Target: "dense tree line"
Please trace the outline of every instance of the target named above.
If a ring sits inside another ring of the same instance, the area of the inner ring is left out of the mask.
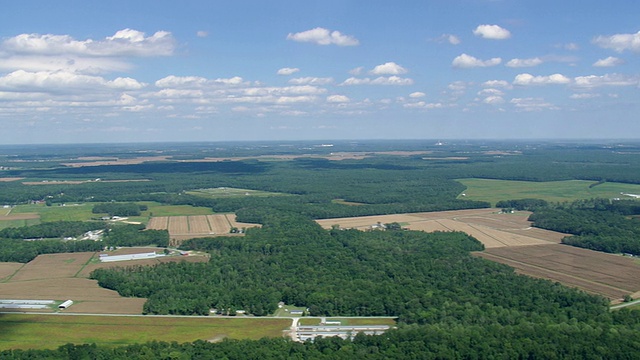
[[[639,207],[635,201],[611,201],[607,199],[592,199],[579,201],[569,204],[562,204],[557,206],[537,209],[529,218],[536,227],[567,233],[574,235],[563,238],[562,242],[566,244],[609,253],[625,253],[640,255],[640,221],[635,218],[629,218],[628,215],[637,213]]]
[[[27,241],[12,239],[0,239],[0,262],[15,262],[26,263],[32,260],[40,254],[65,253],[93,251],[102,251],[104,244],[92,240],[72,241],[48,240]]]
[[[103,243],[104,246],[128,246],[155,245],[161,247],[166,247],[169,243],[169,234],[167,230],[155,230],[151,229],[145,230],[145,226],[142,224],[113,224],[108,229],[104,236]]]
[[[511,209],[522,211],[524,210],[529,211],[534,211],[535,209],[548,207],[548,204],[545,200],[539,199],[526,198],[528,199],[506,200],[496,202],[496,208]]]
[[[58,221],[54,222],[49,222],[23,227],[13,227],[0,230],[0,238],[23,239],[50,238],[55,238],[76,237],[89,231],[101,229],[105,229],[105,223],[100,221],[92,221],[88,222],[78,221]]]
[[[147,206],[133,203],[128,203],[110,202],[108,203],[100,203],[95,205],[92,209],[92,213],[97,214],[107,213],[110,216],[119,216],[123,217],[132,216],[140,216],[141,211],[147,211]]]

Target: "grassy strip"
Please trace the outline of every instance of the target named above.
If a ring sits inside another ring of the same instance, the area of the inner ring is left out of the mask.
[[[198,339],[216,341],[223,338],[246,339],[257,339],[265,337],[283,337],[283,330],[288,329],[291,324],[291,319],[257,318],[214,318],[150,317],[138,316],[134,317],[114,316],[80,316],[25,314],[0,314],[0,350],[13,349],[53,349],[68,343],[94,343],[105,346],[116,346],[147,342],[155,340],[162,341],[190,342]]]
[[[287,194],[246,189],[233,188],[223,187],[225,188],[217,188],[199,189],[185,192],[188,194],[208,198],[223,198],[234,197],[257,196],[263,197],[270,196],[283,196]]]
[[[568,181],[540,182],[516,181],[481,179],[458,179],[457,181],[468,187],[459,198],[463,199],[485,201],[490,202],[493,206],[497,201],[506,200],[532,198],[542,199],[551,202],[569,202],[580,199],[601,198],[611,198],[632,199],[631,197],[621,195],[621,193],[640,194],[640,185],[606,182],[595,186],[593,181],[572,180]]]

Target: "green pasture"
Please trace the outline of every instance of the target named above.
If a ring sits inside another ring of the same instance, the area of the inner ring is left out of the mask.
[[[191,342],[199,339],[203,340],[218,341],[224,338],[241,339],[259,339],[265,337],[282,337],[284,330],[290,328],[291,319],[263,318],[190,318],[186,317],[116,316],[95,316],[16,314],[0,314],[0,350],[15,349],[53,349],[68,343],[93,343],[104,346],[117,346],[154,341],[162,341]]]
[[[36,213],[40,215],[40,222],[69,221],[87,221],[100,215],[92,214],[93,203],[75,203],[73,204],[65,204],[64,206],[60,204],[54,204],[50,206],[46,206],[45,204],[38,204],[18,205],[13,208],[11,214],[32,213]]]
[[[148,207],[147,211],[142,212],[142,216],[148,218],[152,216],[156,217],[159,216],[181,216],[204,215],[209,215],[214,214],[211,208],[205,207],[196,207],[188,205],[166,205],[155,202],[148,202],[144,201],[142,202],[136,202],[137,204],[144,205]]]
[[[187,194],[209,198],[221,198],[234,197],[257,196],[265,197],[268,196],[283,196],[288,194],[271,192],[255,190],[235,188],[223,187],[213,188],[191,190],[186,192]]]
[[[40,219],[35,219],[13,220],[3,220],[0,216],[0,230],[11,227],[20,227],[27,226],[36,225],[40,223]]]
[[[530,198],[535,198],[553,202],[569,202],[580,199],[603,198],[633,199],[632,197],[621,195],[621,193],[640,194],[640,185],[608,182],[589,187],[597,182],[579,180],[544,182],[512,181],[504,180],[474,179],[460,179],[456,180],[468,188],[457,198],[471,200],[486,201],[494,205],[497,201]]]

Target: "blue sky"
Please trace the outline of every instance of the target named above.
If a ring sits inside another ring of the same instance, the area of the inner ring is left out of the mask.
[[[594,1],[501,0],[341,1],[63,1],[36,1],[6,2],[0,15],[0,144],[177,141],[383,139],[426,139],[639,138],[640,128],[640,2],[630,0]]]

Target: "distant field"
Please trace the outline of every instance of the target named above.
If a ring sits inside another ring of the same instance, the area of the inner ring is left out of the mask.
[[[573,201],[578,199],[603,198],[611,198],[632,199],[631,197],[620,195],[623,193],[640,194],[640,185],[607,182],[591,187],[588,187],[596,182],[579,180],[544,182],[535,182],[480,179],[458,179],[457,181],[468,187],[464,192],[464,196],[460,195],[459,198],[471,200],[486,201],[494,205],[497,201],[528,198],[535,198],[553,202]]]
[[[197,340],[219,341],[224,338],[241,339],[259,339],[265,337],[283,337],[283,331],[288,329],[291,324],[291,319],[265,318],[212,318],[162,317],[141,316],[131,317],[74,316],[25,314],[0,314],[0,350],[15,349],[54,349],[67,343],[94,343],[104,346],[117,346],[154,341],[162,341],[191,342]]]
[[[476,256],[506,264],[513,267],[519,272],[527,275],[549,279],[560,282],[566,285],[579,288],[592,293],[596,293],[618,301],[625,295],[636,293],[640,288],[640,267],[631,258],[559,244],[550,244],[533,246],[493,248],[480,252],[475,253]]]
[[[186,192],[187,194],[209,198],[219,198],[234,197],[257,196],[283,196],[288,194],[279,193],[262,191],[245,189],[234,188],[224,187],[219,187],[217,188],[198,189]]]
[[[186,205],[165,205],[155,202],[135,202],[138,204],[147,206],[149,210],[142,212],[142,217],[157,216],[180,216],[203,215],[209,215],[214,214],[211,208],[205,207],[197,207]]]
[[[168,230],[170,236],[174,245],[177,245],[180,241],[193,238],[226,235],[224,236],[235,235],[230,233],[232,227],[240,229],[261,226],[257,224],[241,223],[237,222],[235,214],[192,215],[188,216],[154,216],[147,223],[147,229]]]
[[[66,221],[86,221],[97,216],[92,213],[93,203],[82,203],[80,204],[65,204],[65,206],[55,204],[51,206],[47,206],[44,204],[38,204],[18,205],[14,207],[11,213],[12,215],[23,214],[38,214],[41,222]]]

